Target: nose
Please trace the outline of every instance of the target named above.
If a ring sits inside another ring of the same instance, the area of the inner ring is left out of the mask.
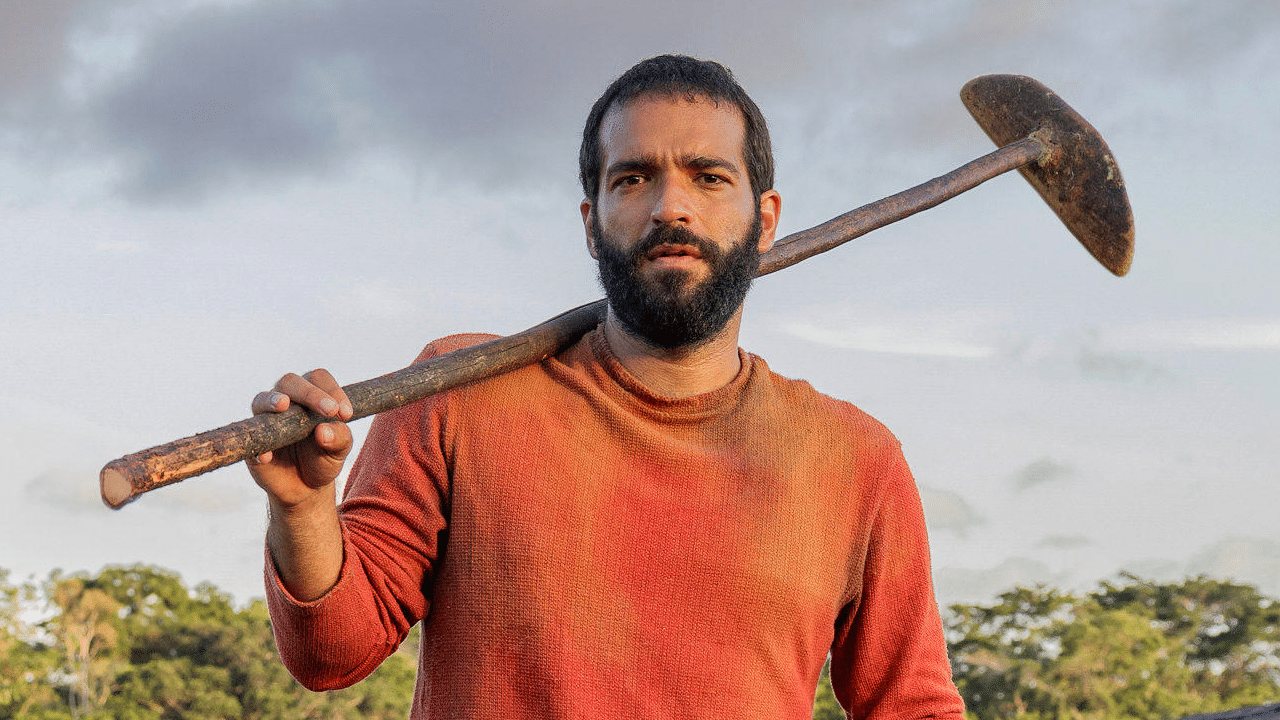
[[[688,224],[691,219],[692,215],[688,192],[676,179],[663,179],[658,188],[651,213],[651,222],[656,225],[664,225],[673,223]]]

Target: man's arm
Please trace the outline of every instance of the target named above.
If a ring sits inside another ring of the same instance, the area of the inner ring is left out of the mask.
[[[266,536],[268,548],[278,574],[286,589],[298,600],[309,601],[321,597],[337,582],[343,561],[343,541],[336,508],[335,481],[352,446],[352,436],[345,422],[352,416],[352,406],[339,385],[327,371],[320,369],[301,376],[290,374],[281,378],[272,390],[258,394],[250,405],[254,414],[283,411],[295,402],[336,421],[319,424],[311,436],[291,446],[263,454],[247,462],[251,475],[268,494],[269,522]]]
[[[832,650],[831,681],[838,700],[856,718],[944,718],[961,720],[964,705],[953,683],[943,630],[933,591],[927,533],[918,491],[896,443],[886,461],[882,497],[872,526],[859,599],[839,615]]]
[[[266,596],[280,656],[294,677],[313,691],[347,687],[366,676],[399,647],[411,626],[427,615],[431,587],[448,522],[449,472],[443,441],[446,393],[374,417],[361,453],[352,466],[340,506],[334,507],[334,484],[351,441],[342,419],[351,417],[336,381],[309,372],[304,384],[285,376],[276,389],[255,399],[255,409],[280,410],[287,406],[271,392],[279,392],[337,420],[330,424],[334,437],[319,436],[288,450],[293,455],[260,457],[252,468],[272,499],[266,565]],[[490,337],[462,336],[433,342],[417,357],[418,362]],[[322,402],[326,395],[338,408]]]

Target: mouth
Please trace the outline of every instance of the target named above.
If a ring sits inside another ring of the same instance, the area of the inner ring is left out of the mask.
[[[668,243],[659,245],[650,250],[646,255],[646,259],[652,262],[666,263],[683,262],[702,259],[702,254],[696,247],[689,245]]]

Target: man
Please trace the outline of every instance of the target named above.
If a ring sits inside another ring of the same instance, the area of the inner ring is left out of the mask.
[[[764,361],[737,348],[742,302],[760,255],[773,241],[780,211],[765,121],[724,67],[678,55],[644,60],[613,83],[588,116],[580,158],[587,247],[598,262],[610,307],[603,323],[568,350],[537,365],[443,394],[376,418],[337,509],[333,485],[351,444],[349,402],[327,371],[286,377],[253,401],[254,412],[277,412],[297,401],[331,418],[307,442],[256,458],[250,470],[269,496],[267,590],[281,655],[294,675],[314,690],[350,685],[371,672],[421,619],[422,649],[412,716],[438,718],[809,718],[818,674],[829,652],[836,695],[854,717],[961,717],[930,582],[927,541],[918,494],[894,436],[859,410],[771,372]],[[477,342],[481,336],[456,336],[430,344],[423,358]]]

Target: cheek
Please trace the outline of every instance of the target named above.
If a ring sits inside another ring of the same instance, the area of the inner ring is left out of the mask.
[[[619,213],[605,214],[596,225],[597,232],[595,238],[595,242],[597,246],[603,243],[607,237],[613,244],[623,248],[629,247],[648,231],[648,215],[638,219],[635,215],[630,215]]]
[[[625,228],[634,225],[637,221],[648,219],[648,212],[642,203],[634,201],[620,201],[614,200],[605,202],[601,207],[601,214],[600,218],[606,231]]]

